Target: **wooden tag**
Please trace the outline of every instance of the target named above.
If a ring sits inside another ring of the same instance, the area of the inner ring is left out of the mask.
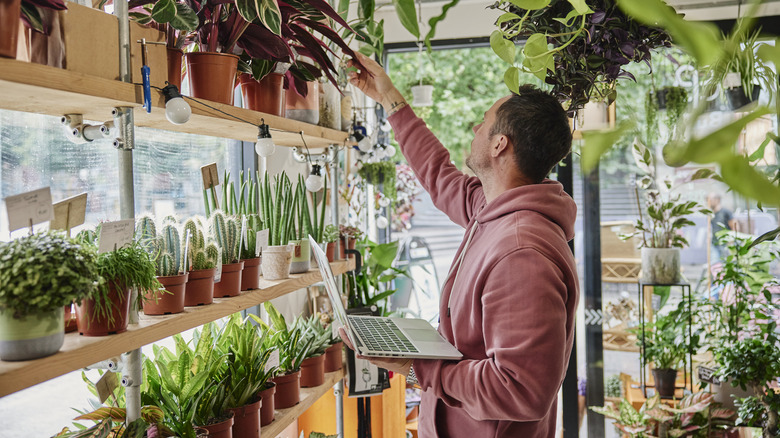
[[[99,253],[109,252],[132,243],[134,228],[134,219],[126,219],[118,221],[102,223],[100,232],[98,249]]]
[[[50,187],[43,188],[4,198],[8,217],[10,231],[14,231],[21,228],[27,227],[51,220],[53,216],[52,200]]]
[[[218,171],[216,162],[211,164],[201,167],[202,176],[204,189],[209,189],[216,186],[220,184],[219,179]]]
[[[53,205],[53,211],[54,217],[50,225],[50,229],[63,230],[68,231],[77,226],[84,224],[87,202],[87,193],[83,193],[63,200]]]
[[[95,385],[98,392],[98,395],[101,403],[104,403],[107,398],[113,394],[115,390],[118,386],[118,379],[116,373],[109,371],[107,371],[98,381]]]

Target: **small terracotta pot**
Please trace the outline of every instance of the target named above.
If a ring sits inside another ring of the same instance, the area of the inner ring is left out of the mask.
[[[19,33],[21,2],[20,0],[0,0],[0,57],[15,59],[17,54],[17,46]]]
[[[300,385],[302,388],[315,387],[322,385],[324,383],[325,375],[324,362],[325,364],[325,355],[321,353],[321,355],[305,359],[301,362],[301,374]]]
[[[234,419],[231,412],[231,417],[224,421],[217,423],[209,425],[199,426],[209,431],[208,438],[233,438],[232,427],[234,423]]]
[[[328,242],[327,244],[326,251],[326,255],[329,262],[334,262],[336,259],[335,248],[336,242]]]
[[[285,117],[291,119],[301,121],[306,123],[315,124],[319,123],[319,82],[315,80],[307,83],[308,92],[306,97],[300,96],[292,85],[286,91],[286,105]]]
[[[300,370],[287,374],[275,377],[271,380],[278,386],[274,397],[274,404],[276,409],[281,409],[290,408],[300,402]]]
[[[265,426],[273,422],[275,413],[274,409],[275,407],[274,401],[276,389],[276,384],[272,381],[268,381],[266,384],[266,388],[258,393],[261,399],[260,417],[261,421],[261,426]]]
[[[167,47],[167,57],[168,83],[174,85],[181,91],[182,68],[183,50],[169,47]]]
[[[345,260],[347,259],[346,254],[346,249],[355,250],[356,240],[355,238],[349,238],[341,237],[340,246],[339,244],[340,252],[340,258]]]
[[[158,315],[179,313],[184,310],[185,296],[185,289],[188,277],[188,273],[172,276],[161,276],[157,278],[168,293],[163,293],[147,292],[144,297],[143,308],[144,314],[149,315]]]
[[[235,86],[238,56],[230,54],[211,52],[192,52],[185,54],[191,95],[196,98],[204,99],[229,105],[233,104],[233,91]]]
[[[185,290],[185,306],[196,306],[210,304],[213,302],[214,278],[215,268],[199,270],[190,271],[188,281]]]
[[[242,272],[244,265],[243,260],[236,263],[226,264],[222,264],[222,270],[221,281],[214,284],[213,296],[216,298],[223,297],[233,297],[239,295],[242,278]]]
[[[260,268],[261,258],[257,258],[247,259],[243,260],[244,266],[241,281],[241,290],[244,291],[248,290],[259,289]]]
[[[232,433],[233,437],[240,438],[260,438],[260,431],[261,427],[260,418],[260,410],[261,400],[257,400],[256,402],[245,405],[241,407],[229,410],[234,414],[233,420]]]
[[[68,305],[64,306],[64,317],[65,333],[73,332],[77,330],[77,322],[74,314],[72,309],[73,303]]]
[[[130,289],[125,287],[116,290],[113,282],[109,282],[109,292],[108,296],[111,303],[111,318],[104,316],[95,316],[95,300],[90,298],[85,299],[76,305],[76,312],[78,328],[81,335],[90,336],[103,336],[125,332],[128,324],[128,318],[130,306]]]
[[[326,349],[325,354],[325,362],[324,369],[326,373],[338,371],[342,369],[343,365],[343,355],[342,351],[343,347],[343,342],[339,341]]]
[[[284,76],[276,73],[270,73],[258,82],[250,75],[245,73],[241,73],[238,78],[240,82],[244,105],[244,107],[248,109],[278,116],[283,118],[285,114],[285,93],[283,87]]]

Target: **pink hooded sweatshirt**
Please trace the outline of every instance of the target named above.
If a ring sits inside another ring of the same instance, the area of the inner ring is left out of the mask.
[[[465,438],[507,437],[522,438],[546,438],[555,436],[557,393],[564,378],[573,342],[575,312],[578,299],[578,282],[575,261],[567,242],[572,239],[577,206],[559,183],[549,180],[508,190],[487,205],[480,180],[460,173],[450,161],[449,153],[408,105],[389,117],[402,151],[436,206],[468,231],[455,259],[456,264],[464,247],[468,245],[456,277],[454,272],[445,280],[441,294],[439,332],[463,354],[462,360],[414,360],[414,370],[423,390],[420,417],[420,437]]]

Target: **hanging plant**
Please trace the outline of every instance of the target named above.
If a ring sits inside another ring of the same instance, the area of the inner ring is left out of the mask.
[[[394,163],[389,161],[384,161],[375,163],[363,163],[358,172],[359,176],[369,184],[375,185],[383,184],[384,193],[394,204],[397,198],[396,185],[396,167]]]

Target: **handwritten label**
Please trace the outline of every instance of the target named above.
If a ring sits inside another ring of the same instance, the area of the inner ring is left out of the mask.
[[[101,403],[104,403],[107,398],[113,394],[119,383],[118,382],[117,374],[108,370],[98,381],[95,385]]]
[[[211,163],[211,164],[201,167],[202,176],[204,189],[209,189],[216,186],[220,184],[219,179],[217,167],[217,163]]]
[[[257,231],[256,246],[255,252],[258,257],[262,250],[268,246],[269,232],[268,228],[263,230]]]
[[[216,270],[214,278],[214,282],[218,284],[221,280],[222,270],[223,267],[222,262],[222,249],[221,247],[217,247],[218,251],[218,255],[217,259]]]
[[[705,382],[716,385],[720,385],[722,383],[719,379],[715,374],[717,370],[701,366],[697,366],[697,372],[699,380]]]
[[[274,368],[278,368],[279,364],[279,351],[277,350],[273,350],[269,356],[268,360],[266,363],[265,367],[265,371],[266,373],[270,371],[270,370]]]
[[[50,224],[50,229],[63,230],[68,231],[77,226],[84,224],[87,202],[87,193],[83,193],[72,197],[68,198],[58,202],[53,205],[53,219]]]
[[[49,221],[53,218],[53,212],[51,192],[49,187],[7,197],[5,199],[10,231]]]
[[[190,270],[190,265],[189,248],[191,235],[190,230],[186,230],[185,244],[184,247],[183,258],[184,258],[182,266],[185,272]]]
[[[134,221],[132,218],[113,222],[106,222],[101,224],[98,249],[99,253],[103,253],[111,251],[132,243],[134,228]]]

